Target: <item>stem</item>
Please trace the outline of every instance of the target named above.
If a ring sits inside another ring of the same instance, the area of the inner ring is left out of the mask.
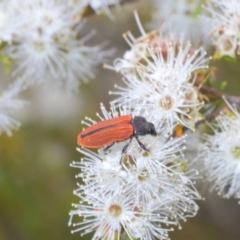
[[[206,122],[211,121],[217,117],[220,113],[222,109],[222,107],[220,107],[216,109],[212,112],[205,116],[205,118],[200,120],[195,123],[195,126],[196,128],[200,125]]]
[[[220,107],[216,109],[212,112],[205,116],[205,118],[200,120],[195,123],[195,128],[196,128],[202,124],[207,123],[205,122],[211,121],[217,117],[220,113],[222,109],[222,107]],[[183,133],[184,133],[189,130],[191,130],[185,126],[182,126],[182,129]],[[171,137],[176,137],[174,133]]]
[[[210,88],[204,85],[202,85],[199,89],[201,93],[202,93],[208,96],[211,100],[215,101],[216,100],[222,99],[223,95],[229,103],[234,104],[238,107],[240,107],[240,96],[236,96],[223,93],[220,92],[212,88]]]

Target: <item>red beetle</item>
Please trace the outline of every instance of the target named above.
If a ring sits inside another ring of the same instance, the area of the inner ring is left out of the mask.
[[[123,116],[98,122],[89,127],[84,130],[78,135],[77,140],[78,145],[89,148],[98,148],[106,146],[105,150],[109,149],[115,142],[123,141],[130,138],[130,140],[124,148],[123,146],[122,153],[124,153],[129,145],[134,136],[138,142],[140,146],[143,150],[148,151],[144,145],[140,141],[137,136],[143,136],[147,134],[151,135],[156,136],[157,134],[155,127],[153,123],[147,121],[144,117],[138,116],[133,117],[130,115],[125,115]]]

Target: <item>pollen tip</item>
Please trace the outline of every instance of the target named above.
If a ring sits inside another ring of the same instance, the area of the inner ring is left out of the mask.
[[[124,37],[126,37],[130,32],[130,30],[127,30],[126,32],[121,35]]]

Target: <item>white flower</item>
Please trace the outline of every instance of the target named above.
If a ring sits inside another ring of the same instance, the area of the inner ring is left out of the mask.
[[[211,182],[211,190],[216,190],[220,196],[221,195],[227,198],[231,197],[240,198],[240,115],[236,108],[227,103],[228,106],[233,113],[222,113],[217,119],[216,124],[212,124],[210,125],[213,131],[213,135],[205,135],[203,138],[203,142],[199,150],[199,158],[204,161],[205,165],[204,171],[206,174],[206,179]]]
[[[190,43],[185,43],[181,41],[176,41],[162,37],[156,32],[145,33],[140,24],[138,17],[136,16],[138,24],[143,36],[137,39],[134,38],[131,33],[126,33],[125,38],[131,48],[122,59],[118,59],[114,62],[114,66],[108,68],[121,72],[124,76],[123,80],[127,87],[115,87],[120,90],[109,93],[120,96],[113,102],[118,106],[129,104],[133,109],[137,108],[141,108],[153,122],[164,123],[167,127],[170,133],[178,122],[179,123],[193,129],[196,121],[201,117],[198,110],[203,106],[198,97],[198,91],[194,84],[194,73],[206,68],[206,62],[209,58],[205,58],[206,52],[201,48],[193,49]]]
[[[128,88],[122,88],[118,91],[113,92],[111,93],[121,95],[114,102],[117,106],[120,105],[120,106],[126,103],[131,105],[134,108],[141,106],[141,108],[153,122],[163,123],[167,125],[167,130],[171,133],[174,127],[178,122],[187,127],[194,129],[194,124],[200,117],[198,110],[202,107],[202,103],[199,101],[198,97],[197,89],[191,84],[186,83],[178,86],[177,82],[171,82],[173,83],[163,87],[159,81],[146,81],[148,80],[142,77],[140,80],[133,77],[126,76],[124,80]],[[190,114],[193,113],[192,109],[198,113],[195,116]],[[177,77],[175,74],[174,70],[172,70],[173,77]],[[190,96],[194,96],[194,98],[187,98]],[[164,75],[160,78],[164,79]]]
[[[77,10],[78,13],[80,13],[86,8],[89,6],[96,14],[106,13],[108,16],[109,17],[113,19],[114,17],[110,10],[110,7],[113,6],[118,6],[120,2],[120,0],[68,0],[68,4],[72,6],[73,8]]]
[[[101,194],[106,194],[110,192],[122,192],[122,186],[125,182],[124,179],[128,176],[127,172],[123,169],[120,164],[121,158],[121,152],[122,148],[117,144],[111,148],[112,151],[106,155],[102,150],[98,155],[86,149],[82,149],[78,148],[77,150],[85,156],[80,162],[73,162],[71,166],[76,167],[81,169],[81,173],[77,175],[78,178],[79,176],[86,185],[86,187],[83,186],[78,189],[80,189],[83,187],[85,192],[88,191],[92,191],[101,190]],[[120,145],[123,146],[123,144]],[[108,180],[111,179],[111,181]]]
[[[87,0],[89,1],[89,5],[95,10],[108,7],[111,5],[115,5],[119,3],[119,0]]]
[[[200,14],[203,10],[201,6],[206,0],[195,0],[191,1],[185,0],[171,0],[167,1],[161,0],[153,0],[155,11],[153,17],[153,22],[151,25],[156,29],[160,29],[161,25],[161,30],[166,34],[173,33],[174,37],[177,39],[182,36],[191,41],[197,43],[200,41],[207,43],[206,34],[208,26],[206,18],[201,17]]]
[[[0,42],[6,42],[10,44],[12,43],[15,34],[16,35],[18,32],[18,24],[20,19],[18,19],[19,15],[20,14],[17,14],[13,6],[12,6],[5,1],[1,1],[3,2],[0,2]]]
[[[102,13],[100,12],[105,11],[110,18],[114,18],[109,8],[110,8],[111,5],[117,5],[119,4],[119,0],[89,0],[89,4],[93,10],[97,13]]]
[[[194,178],[198,173],[188,172],[188,163],[182,152],[183,148],[184,138],[175,139],[169,138],[166,131],[158,129],[160,131],[158,136],[154,137],[150,136],[143,136],[138,138],[149,151],[144,151],[135,139],[132,140],[126,152],[122,153],[122,149],[130,141],[115,143],[109,150],[99,149],[97,153],[84,149],[78,148],[78,151],[84,155],[80,162],[73,162],[71,166],[78,168],[82,171],[76,176],[81,178],[84,184],[78,184],[78,189],[73,192],[83,201],[78,204],[73,205],[75,209],[70,213],[71,217],[70,222],[71,225],[73,216],[78,215],[83,217],[84,221],[73,225],[77,228],[72,232],[81,231],[83,234],[94,231],[95,233],[93,239],[102,239],[111,240],[115,237],[119,239],[121,227],[130,239],[137,238],[141,238],[149,240],[154,239],[168,239],[167,232],[172,230],[172,226],[177,225],[180,227],[180,221],[193,216],[197,213],[198,207],[194,200],[201,198],[194,187],[189,175]],[[108,112],[101,106],[103,114],[102,120],[124,115],[129,114],[128,108],[120,109],[117,115],[117,109],[113,107],[112,111]],[[88,119],[89,125],[95,122]],[[90,205],[86,207],[86,202]]]
[[[122,193],[123,192],[136,192],[136,202],[149,202],[153,199],[157,199],[160,203],[163,194],[167,194],[171,199],[178,198],[185,195],[185,192],[190,190],[184,186],[190,184],[190,188],[192,188],[191,181],[189,182],[183,179],[188,162],[183,160],[183,156],[179,155],[183,141],[183,139],[179,139],[166,141],[161,137],[152,137],[148,136],[141,138],[141,142],[148,148],[149,152],[145,152],[139,149],[138,141],[132,140],[125,156],[121,156],[121,152],[127,141],[115,144],[107,154],[101,149],[98,154],[85,149],[76,149],[85,156],[80,162],[73,162],[72,166],[82,169],[80,173],[76,176],[81,178],[85,183],[85,185],[79,188],[87,192],[95,191],[101,189],[102,194],[112,192]]]
[[[240,47],[239,49],[240,41],[240,31],[239,27],[240,17],[240,0],[231,0],[227,1],[221,0],[211,0],[209,4],[206,6],[206,10],[211,14],[212,27],[212,31],[211,31],[214,43],[220,55],[226,55],[234,57],[236,54],[240,55]]]
[[[164,205],[168,203],[165,198],[158,204],[148,203],[140,205],[134,202],[134,196],[130,194],[124,194],[114,195],[112,194],[102,195],[101,191],[95,191],[95,195],[89,201],[88,196],[80,198],[83,200],[78,204],[73,204],[74,209],[70,213],[70,218],[69,225],[73,225],[74,229],[72,233],[80,231],[82,236],[91,232],[95,232],[92,239],[104,239],[106,240],[119,239],[123,229],[129,239],[133,239],[133,237],[138,237],[148,239],[153,239],[156,237],[161,240],[168,239],[168,231],[173,230],[160,227],[161,223],[173,224],[174,222],[167,219],[170,211]],[[78,216],[83,217],[83,221],[72,224],[73,216]],[[90,206],[85,204],[87,203],[92,205]]]
[[[8,90],[3,91],[0,95],[0,135],[2,132],[6,132],[8,136],[12,135],[11,129],[17,129],[20,125],[20,123],[16,120],[11,117],[12,113],[16,110],[20,108],[21,108],[27,104],[27,101],[21,100],[17,98],[18,94],[25,89],[25,87],[21,80],[16,80],[9,88]]]
[[[25,75],[27,80],[34,83],[52,82],[56,84],[64,84],[68,90],[77,90],[80,81],[86,82],[90,79],[95,77],[93,69],[100,63],[106,59],[104,58],[108,56],[113,52],[104,50],[105,45],[91,46],[87,45],[89,39],[94,35],[92,31],[86,36],[80,36],[80,31],[84,24],[81,19],[80,14],[72,5],[65,1],[59,0],[31,0],[17,1],[12,0],[7,3],[9,8],[15,13],[16,17],[12,13],[11,15],[15,22],[17,22],[17,30],[13,29],[12,44],[7,46],[4,53],[13,60],[17,62],[18,66],[14,73],[17,74],[21,73]]]

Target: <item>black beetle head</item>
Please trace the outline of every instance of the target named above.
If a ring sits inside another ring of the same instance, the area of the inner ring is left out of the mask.
[[[148,121],[143,117],[139,116],[135,116],[133,119],[132,123],[134,128],[134,135],[137,136],[143,136],[149,134],[154,136],[158,135],[157,134],[154,124],[150,122],[146,122]]]

